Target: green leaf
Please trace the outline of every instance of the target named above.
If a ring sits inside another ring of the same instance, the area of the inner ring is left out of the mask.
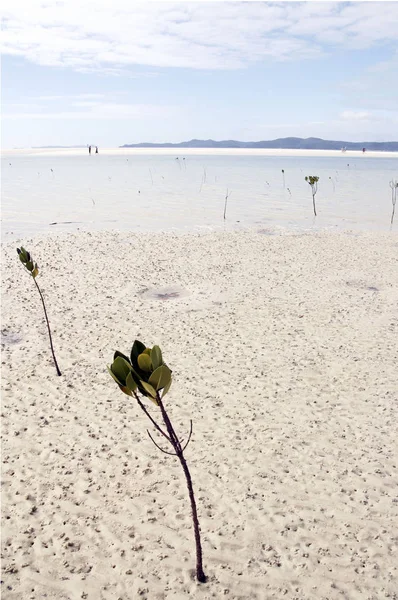
[[[131,371],[130,371],[126,378],[126,387],[132,392],[136,390],[138,386],[137,385],[137,384],[133,378]]]
[[[143,343],[138,340],[135,340],[131,351],[131,363],[136,366],[137,362],[138,356],[143,353],[143,352],[146,348],[146,347]]]
[[[119,387],[123,387],[123,385],[114,374],[109,366],[107,366],[107,369],[109,373],[114,380],[119,386]]]
[[[154,371],[155,370],[163,364],[162,354],[159,346],[156,345],[152,348],[150,356],[152,363]]]
[[[147,354],[149,357],[151,353],[151,349],[149,348],[145,348],[145,351],[144,349],[143,354]]]
[[[122,392],[129,396],[133,396],[133,395],[131,391],[128,387],[124,386],[121,386],[121,388]]]
[[[136,383],[138,383],[144,376],[145,378],[145,373],[138,369],[135,369],[132,365],[131,370],[132,376]]]
[[[111,365],[111,369],[113,373],[119,381],[121,385],[125,385],[127,375],[131,372],[131,367],[129,363],[122,357],[118,356]]]
[[[143,370],[141,371],[147,372],[151,372],[152,370],[152,365],[150,357],[148,354],[143,353],[139,355],[137,360],[139,368]]]
[[[118,356],[124,359],[129,363],[130,363],[130,359],[125,355],[122,353],[118,351],[115,351],[114,356],[114,361]]]
[[[172,381],[170,378],[170,380],[166,386],[164,388],[162,392],[162,397],[161,395],[162,399],[163,399],[166,394],[169,390],[171,386]]]
[[[26,266],[27,269],[31,272],[33,271],[34,267],[34,265],[32,261],[28,261],[25,266]]]
[[[146,382],[141,380],[140,383],[143,389],[147,392],[146,395],[148,395],[156,400],[156,392],[154,388],[149,384]]]
[[[154,388],[158,391],[166,387],[171,381],[171,374],[170,370],[166,365],[162,365],[155,370],[151,375],[148,381]]]
[[[17,251],[22,262],[26,263],[29,259],[30,261],[30,256],[28,252],[22,247],[22,245],[20,249],[17,248]]]

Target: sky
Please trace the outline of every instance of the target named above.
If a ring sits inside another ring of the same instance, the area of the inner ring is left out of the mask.
[[[128,143],[178,141],[202,139],[258,141],[293,136],[352,141],[398,141],[398,2],[331,2],[321,1],[293,2],[221,1],[137,2],[133,0],[2,0],[1,12],[2,20],[2,148],[93,145],[113,147]]]

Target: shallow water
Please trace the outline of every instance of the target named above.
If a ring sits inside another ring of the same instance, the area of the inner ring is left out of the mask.
[[[125,229],[137,231],[202,231],[227,228],[256,227],[267,235],[290,230],[301,231],[324,230],[389,230],[392,207],[390,181],[398,178],[398,160],[394,158],[351,157],[347,154],[329,157],[218,156],[210,155],[162,155],[154,154],[128,156],[124,154],[71,156],[13,155],[2,157],[2,241],[46,232],[109,229]],[[318,217],[314,219],[310,186],[304,180],[305,175],[320,176],[316,198]],[[228,198],[225,222],[223,216],[227,192]]]

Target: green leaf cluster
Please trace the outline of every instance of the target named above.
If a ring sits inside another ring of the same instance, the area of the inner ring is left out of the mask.
[[[37,263],[34,263],[30,254],[30,253],[21,246],[21,248],[17,248],[17,252],[21,261],[29,272],[30,272],[33,278],[37,276],[39,272]]]
[[[319,180],[319,176],[305,176],[305,181],[306,181],[310,184],[308,185],[314,186]]]
[[[152,348],[147,348],[140,340],[135,340],[129,357],[118,351],[115,352],[113,363],[108,369],[110,374],[125,394],[132,396],[138,391],[144,396],[148,397],[156,404],[158,404],[159,393],[162,392],[161,398],[163,398],[171,386],[171,371],[164,362],[160,348],[156,345]]]

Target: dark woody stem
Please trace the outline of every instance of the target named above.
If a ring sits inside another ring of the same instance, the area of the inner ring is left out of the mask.
[[[162,416],[164,422],[172,445],[183,469],[186,480],[191,507],[194,531],[196,550],[196,576],[198,581],[202,583],[206,582],[206,577],[203,568],[202,550],[201,543],[199,522],[191,475],[183,453],[183,449],[177,435],[176,434],[166,411],[159,394],[157,394],[157,398],[158,404],[161,410]]]
[[[48,330],[49,337],[51,350],[56,370],[58,376],[61,376],[61,372],[58,365],[55,355],[53,345],[52,338],[49,321],[43,296],[35,277],[34,278],[34,282],[39,292],[43,307]]]

